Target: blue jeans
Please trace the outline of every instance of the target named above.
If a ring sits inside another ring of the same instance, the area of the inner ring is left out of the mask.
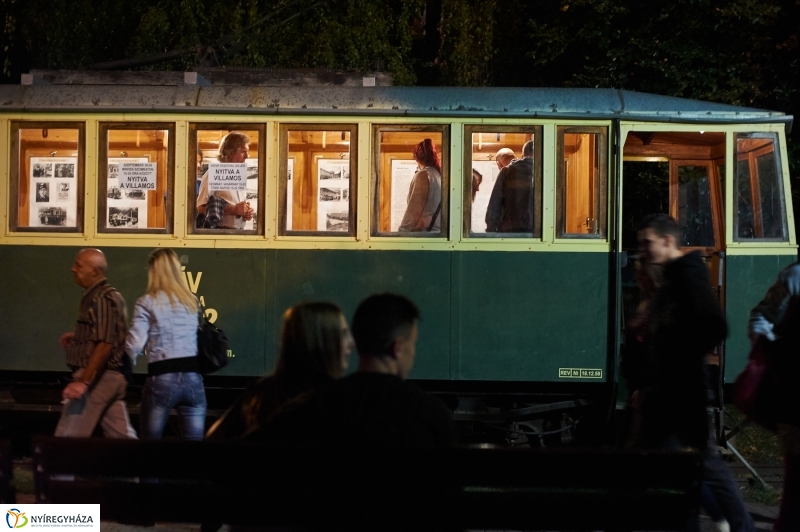
[[[143,390],[140,419],[140,429],[139,434],[141,439],[160,439],[172,408],[177,410],[181,438],[189,440],[201,440],[204,434],[207,405],[202,376],[198,373],[192,372],[175,372],[159,375],[152,375],[147,377]]]

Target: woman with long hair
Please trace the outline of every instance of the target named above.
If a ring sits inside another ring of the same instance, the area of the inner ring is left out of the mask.
[[[413,153],[418,169],[413,178],[409,188],[407,208],[398,230],[402,232],[418,232],[422,231],[441,232],[441,224],[442,190],[441,162],[439,155],[432,140],[427,138],[415,146]]]
[[[148,376],[145,382],[142,397],[139,434],[142,439],[157,439],[161,437],[171,410],[175,408],[178,414],[180,434],[183,439],[201,440],[204,434],[207,405],[203,381],[197,367],[197,330],[199,323],[199,302],[188,288],[176,253],[169,248],[159,248],[150,253],[148,264],[148,281],[146,294],[137,300],[130,328],[125,342],[126,350],[134,362],[139,353],[145,348],[148,365]]]
[[[248,389],[220,419],[210,429],[207,438],[228,439],[240,437],[267,423],[277,412],[304,403],[314,391],[341,377],[343,371],[347,366],[354,343],[342,311],[335,304],[324,302],[306,302],[291,307],[284,313],[279,353],[274,373],[261,379]]]

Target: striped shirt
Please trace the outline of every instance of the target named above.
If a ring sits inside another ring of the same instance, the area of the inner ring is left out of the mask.
[[[109,284],[107,280],[103,278],[85,290],[82,296],[79,309],[79,315],[74,333],[74,337],[67,350],[66,361],[68,366],[75,370],[86,366],[98,343],[103,342],[113,345],[107,365],[107,369],[118,370],[122,367],[125,354],[124,347],[125,338],[127,333],[127,319],[125,303],[120,293]]]

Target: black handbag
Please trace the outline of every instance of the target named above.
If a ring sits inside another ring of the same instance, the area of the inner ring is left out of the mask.
[[[228,362],[228,341],[225,333],[210,322],[205,314],[205,310],[201,304],[200,311],[200,319],[197,332],[197,361],[200,374],[207,374],[212,373],[226,366]]]

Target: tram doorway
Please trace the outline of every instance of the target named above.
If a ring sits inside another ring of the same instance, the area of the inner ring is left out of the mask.
[[[686,252],[699,251],[705,259],[708,268],[710,284],[724,309],[725,303],[724,263],[725,259],[724,197],[725,183],[725,134],[718,132],[690,131],[678,132],[655,132],[631,131],[624,140],[622,176],[622,250],[626,252],[629,260],[622,271],[622,338],[626,337],[626,324],[635,323],[636,315],[643,310],[648,292],[654,288],[643,283],[642,274],[645,270],[638,266],[637,229],[647,216],[658,213],[669,213],[678,223],[682,232],[680,246]],[[721,407],[722,379],[724,372],[724,345],[719,345],[707,357],[711,389],[716,391],[716,406]]]

